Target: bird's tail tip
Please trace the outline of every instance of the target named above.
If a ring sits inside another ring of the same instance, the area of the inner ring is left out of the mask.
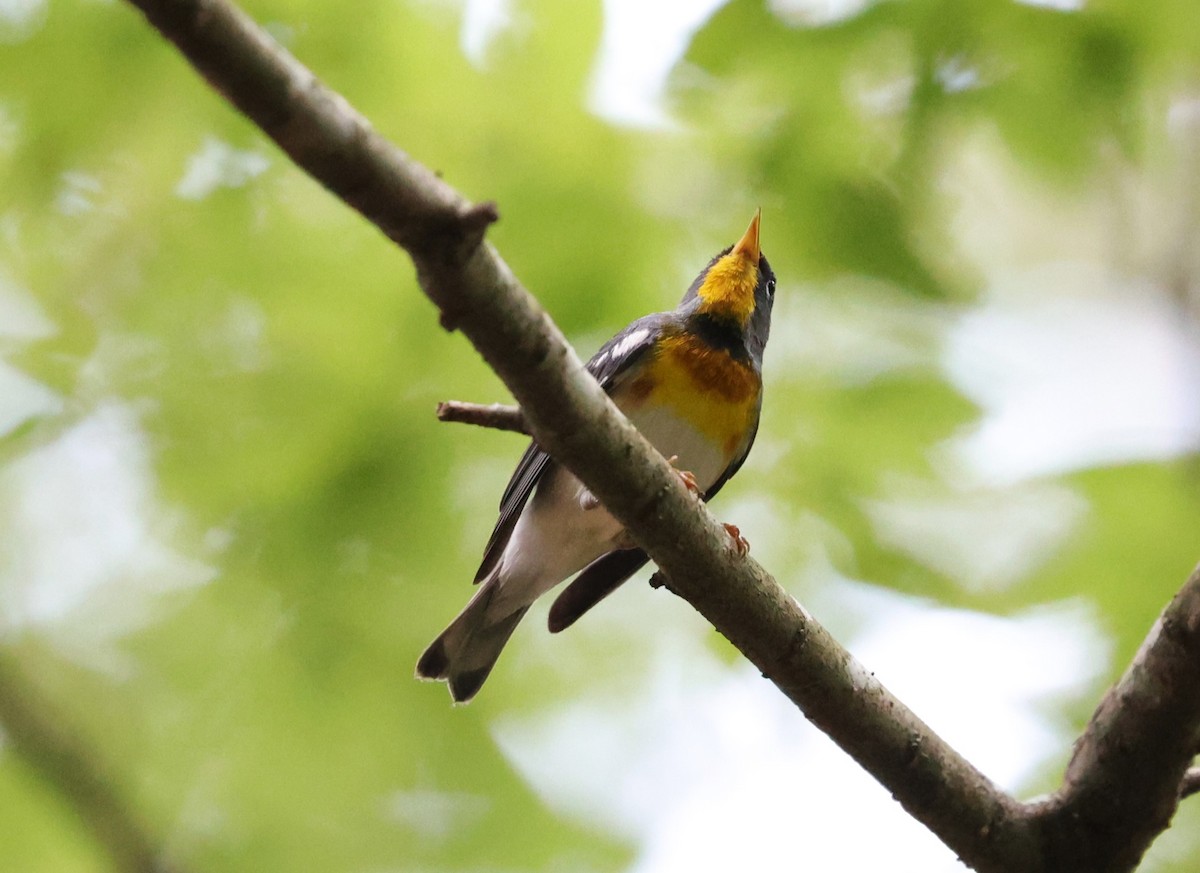
[[[454,703],[467,703],[476,695],[489,675],[505,644],[528,607],[523,607],[497,621],[484,622],[482,611],[476,613],[470,604],[461,616],[427,648],[418,661],[415,672],[418,679],[446,681]]]
[[[452,698],[455,704],[465,704],[470,702],[477,694],[492,669],[492,663],[487,666],[451,675],[448,680],[448,687]]]
[[[465,704],[475,697],[491,671],[492,664],[467,670],[456,671],[454,665],[447,653],[445,642],[440,636],[423,653],[416,666],[415,679],[426,681],[446,681],[451,696],[455,704]]]
[[[417,663],[415,671],[415,678],[428,681],[444,680],[449,676],[450,662],[443,634],[432,642],[423,653]]]

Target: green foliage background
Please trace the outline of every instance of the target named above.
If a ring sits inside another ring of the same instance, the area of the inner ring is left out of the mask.
[[[64,0],[0,18],[0,300],[0,354],[39,403],[0,396],[0,624],[4,646],[104,762],[114,782],[174,857],[194,870],[623,869],[638,847],[554,811],[517,775],[492,740],[494,719],[570,700],[588,682],[618,687],[638,660],[591,637],[565,635],[538,652],[588,652],[570,674],[518,651],[543,631],[531,621],[476,704],[452,710],[441,690],[410,681],[419,650],[465,600],[496,497],[522,444],[514,437],[434,422],[438,399],[503,400],[503,389],[462,338],[442,332],[404,257],[359,218],[290,165],[125,4]],[[1103,260],[1113,272],[1175,287],[1181,319],[1195,319],[1194,227],[1173,220],[1196,209],[1195,164],[1167,123],[1172,106],[1197,94],[1200,24],[1193,2],[1090,2],[1076,13],[996,0],[879,2],[837,21],[811,24],[747,0],[728,2],[695,36],[668,92],[678,126],[655,132],[617,127],[589,112],[586,99],[604,19],[598,4],[522,1],[478,68],[458,49],[462,10],[455,3],[257,0],[246,8],[383,133],[471,197],[501,204],[493,242],[585,355],[632,317],[671,305],[707,256],[734,239],[757,204],[764,208],[764,246],[782,280],[762,445],[728,493],[780,508],[747,531],[761,559],[802,598],[813,591],[812,557],[828,553],[839,573],[951,605],[1008,615],[1038,604],[1085,597],[1113,642],[1111,680],[1199,557],[1196,457],[1087,468],[1051,479],[1086,500],[1086,519],[1013,585],[970,587],[880,533],[868,507],[897,483],[931,498],[1003,499],[1005,486],[963,486],[942,475],[937,449],[982,415],[939,366],[941,328],[989,297],[989,271],[1020,255],[964,243],[962,204],[979,178],[995,182],[1010,198],[976,234],[1005,241],[1032,215],[1051,216],[1045,249],[1072,249],[1142,193],[1132,229]],[[35,460],[89,421],[105,433],[132,434],[121,455],[141,476],[129,499],[111,495],[112,513],[134,512],[131,545],[70,608],[40,614],[31,567],[96,566],[80,505],[109,478],[71,480],[80,491],[39,489]],[[0,744],[0,869],[107,871],[108,860],[55,789]],[[193,156],[215,142],[237,151],[221,182],[197,198],[179,193]],[[393,812],[399,796],[409,805],[474,799],[483,805],[447,834]],[[1195,870],[1200,841],[1180,839],[1154,869]],[[1094,696],[1052,704],[1075,730],[1087,719]],[[858,346],[818,341],[828,318],[859,337]],[[1030,791],[1055,785],[1054,767]]]

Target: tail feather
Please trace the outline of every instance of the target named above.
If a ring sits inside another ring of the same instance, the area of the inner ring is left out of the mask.
[[[476,630],[466,647],[460,651],[458,659],[451,665],[448,676],[449,688],[455,702],[467,702],[474,697],[490,673],[505,645],[529,607],[523,607],[508,616]]]
[[[447,652],[443,634],[433,641],[419,659],[416,669],[416,674],[418,678],[430,680],[439,680],[447,678],[450,667],[450,660]]]
[[[459,615],[429,646],[418,661],[416,674],[419,678],[448,681],[450,692],[455,702],[466,702],[474,697],[491,671],[505,645],[529,607],[522,607],[507,615],[496,617],[488,613],[494,587],[486,582],[484,587],[475,595]]]

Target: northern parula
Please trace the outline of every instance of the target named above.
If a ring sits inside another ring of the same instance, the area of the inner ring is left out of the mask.
[[[740,240],[714,257],[693,281],[676,310],[648,315],[635,321],[606,343],[586,367],[638,430],[683,472],[682,476],[706,501],[715,495],[744,463],[757,433],[762,396],[761,361],[769,331],[776,279],[759,245],[759,212]],[[501,497],[500,513],[474,581],[482,585],[463,610],[423,653],[415,670],[419,678],[447,681],[454,701],[469,702],[485,681],[511,634],[534,600],[572,575],[583,571],[557,598],[548,616],[552,633],[564,629],[643,566],[649,557],[631,542],[621,526],[576,477],[531,442]],[[739,548],[745,546],[736,529],[727,525]]]

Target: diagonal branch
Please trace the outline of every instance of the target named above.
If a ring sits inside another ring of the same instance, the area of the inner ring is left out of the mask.
[[[460,328],[511,390],[539,443],[571,469],[628,529],[670,579],[672,589],[689,601],[822,729],[892,792],[896,799],[975,869],[989,871],[1085,869],[1052,864],[1046,848],[1094,838],[1092,808],[1078,801],[1089,792],[1066,789],[1056,804],[1022,805],[998,789],[892,696],[754,561],[734,554],[723,528],[684,487],[673,470],[619,413],[581,364],[554,325],[482,237],[496,213],[492,206],[475,207],[426,169],[379,137],[364,120],[226,0],[131,0],[207,79],[302,167],[408,251],[423,289],[441,310],[443,324]],[[1176,646],[1144,661],[1131,683],[1186,654],[1200,662],[1200,643],[1185,633]],[[1164,827],[1157,802],[1151,815],[1128,807],[1127,815]],[[1154,834],[1137,831],[1134,864]],[[1078,811],[1069,828],[1049,811]],[[1108,766],[1102,757],[1080,762],[1083,769]],[[1121,737],[1137,736],[1137,715]],[[1130,870],[1130,866],[1102,864],[1088,869]],[[1176,797],[1181,782],[1170,761]],[[1138,711],[1155,715],[1153,700]],[[1191,713],[1178,708],[1170,711],[1185,720]]]
[[[123,873],[168,873],[179,868],[167,860],[154,843],[138,816],[113,785],[110,776],[98,762],[97,754],[69,729],[63,718],[24,676],[16,662],[7,655],[0,658],[0,722],[4,729],[4,738],[21,759],[46,782],[55,786],[108,853],[114,869]]]
[[[1057,859],[1054,869],[1103,870],[1133,869],[1154,837],[1167,827],[1188,784],[1187,776],[1200,734],[1200,566],[1161,615],[1121,680],[1105,695],[1076,746],[1061,789],[1037,811],[1047,835],[1047,851]],[[1078,832],[1081,823],[1088,828],[1084,839]]]
[[[479,243],[479,227],[464,224],[472,209],[461,195],[373,132],[366,121],[225,0],[131,0],[218,90],[261,127],[299,165],[403,246],[415,262],[422,289],[472,342],[513,393],[540,444],[575,473],[628,529],[672,580],[672,588],[685,597],[818,724],[894,793],[901,803],[960,854],[989,869],[988,852],[980,850],[979,832],[989,833],[988,846],[1005,846],[1007,862],[991,869],[1031,868],[1019,807],[894,698],[752,560],[740,559],[729,550],[727,533],[680,482],[675,472],[613,406],[551,321],[487,243]]]

